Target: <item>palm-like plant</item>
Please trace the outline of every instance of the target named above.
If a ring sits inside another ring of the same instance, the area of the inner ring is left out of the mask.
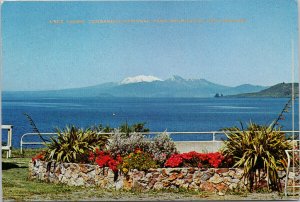
[[[140,123],[136,123],[132,125],[129,125],[126,120],[126,122],[119,127],[120,128],[120,132],[124,133],[126,137],[130,137],[129,136],[130,133],[139,132],[148,132],[150,131],[148,127],[147,129],[145,126],[146,123],[144,122]]]
[[[45,154],[45,160],[54,160],[58,162],[87,162],[88,156],[90,151],[94,151],[95,147],[101,149],[106,145],[108,141],[109,135],[99,135],[96,130],[86,129],[80,129],[74,126],[70,126],[72,127],[67,127],[63,130],[57,129],[57,137],[51,137],[51,143],[47,144],[47,148]]]
[[[237,127],[229,128],[226,129],[225,132],[228,139],[224,143],[223,153],[225,157],[229,157],[233,158],[235,163],[234,167],[244,167],[244,179],[248,181],[250,186],[250,191],[254,190],[253,189],[254,181],[256,182],[261,180],[260,177],[256,178],[255,171],[261,172],[261,171],[265,172],[268,180],[268,188],[271,188],[273,190],[280,190],[280,184],[278,175],[277,171],[285,168],[287,164],[286,160],[285,151],[287,149],[291,149],[291,145],[285,137],[284,133],[280,131],[280,128],[276,129],[273,128],[273,123],[268,126],[262,126],[251,122],[245,130],[242,125],[241,129]]]

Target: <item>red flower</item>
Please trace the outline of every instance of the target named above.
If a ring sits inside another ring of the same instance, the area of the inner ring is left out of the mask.
[[[174,154],[166,161],[165,165],[166,167],[170,167],[187,166],[210,167],[219,167],[224,159],[223,155],[222,154],[218,152],[212,153],[200,153],[193,151],[191,151],[191,152],[179,154]]]
[[[94,153],[92,152],[89,153],[89,159],[88,157],[89,161],[94,161],[95,157]]]
[[[191,153],[183,153],[182,155],[181,153],[181,158],[183,158],[185,160],[189,160],[193,158],[193,154]]]
[[[102,151],[97,148],[96,149],[95,151],[96,155],[100,156],[99,155],[101,156],[104,155],[104,151]]]
[[[104,156],[100,156],[96,157],[95,163],[96,162],[100,168],[107,166],[108,162],[110,159],[110,157],[106,155]]]
[[[34,158],[33,156],[32,161],[39,160],[43,160],[44,158],[44,154],[42,153],[37,154]]]
[[[182,165],[183,159],[180,154],[174,154],[166,161],[165,166],[168,167],[178,167],[181,163]]]
[[[117,167],[122,161],[122,159],[120,155],[117,156],[116,160],[111,157],[110,152],[99,151],[101,150],[97,149],[96,150],[94,155],[94,153],[90,154],[90,160],[95,160],[96,164],[101,168],[105,167],[109,167],[111,169],[115,172],[119,169]],[[96,159],[95,157],[96,154]]]
[[[122,157],[118,154],[116,158],[116,160],[119,164],[123,162],[123,161]]]
[[[136,148],[135,150],[135,154],[136,152],[137,154],[142,152],[143,151],[139,148]]]
[[[204,153],[198,153],[198,158],[203,162],[204,162],[208,160],[208,155]]]
[[[215,168],[220,166],[220,165],[224,159],[224,157],[221,153],[217,152],[213,153],[208,153],[207,156],[208,154],[209,164],[214,167],[215,167]]]
[[[114,172],[118,170],[117,167],[118,163],[113,159],[111,158],[108,162],[108,167],[114,171]]]

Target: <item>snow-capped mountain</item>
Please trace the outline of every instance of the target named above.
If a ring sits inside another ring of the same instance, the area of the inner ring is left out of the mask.
[[[4,97],[8,96],[19,97],[58,97],[214,97],[217,93],[225,95],[233,95],[243,93],[257,92],[267,88],[263,86],[255,86],[250,84],[231,87],[213,83],[204,79],[186,79],[179,76],[174,76],[171,78],[164,80],[154,76],[138,75],[140,76],[129,77],[124,79],[120,82],[110,82],[88,87],[70,89],[60,90],[42,91],[4,92]]]
[[[124,84],[135,83],[144,82],[149,82],[158,81],[162,81],[162,79],[160,79],[160,78],[149,75],[150,76],[141,75],[137,75],[139,76],[129,77],[128,77],[124,79],[119,83]]]

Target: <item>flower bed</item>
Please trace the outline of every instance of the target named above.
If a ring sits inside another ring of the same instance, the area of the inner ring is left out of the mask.
[[[127,189],[137,188],[142,189],[159,189],[182,188],[222,192],[237,189],[242,190],[247,189],[251,191],[266,187],[270,190],[281,191],[284,177],[282,170],[286,169],[286,162],[284,150],[290,146],[287,142],[283,141],[284,135],[278,131],[274,131],[268,127],[253,124],[248,127],[253,132],[241,131],[237,128],[229,129],[228,140],[224,143],[226,147],[218,152],[202,153],[192,151],[185,153],[179,153],[174,143],[166,132],[159,135],[152,139],[147,138],[140,133],[122,133],[115,131],[112,137],[99,137],[96,129],[80,129],[73,126],[58,132],[57,140],[53,139],[47,146],[46,150],[34,157],[30,166],[30,178],[79,186],[99,186],[104,188]],[[263,142],[271,136],[275,142],[283,143],[279,148],[270,148]]]
[[[161,189],[182,188],[207,191],[220,193],[224,193],[228,190],[245,190],[246,188],[242,178],[243,170],[238,168],[160,168],[150,169],[147,171],[139,171],[135,169],[129,171],[126,175],[115,172],[108,168],[101,168],[97,165],[69,163],[62,163],[46,162],[37,159],[29,163],[30,179],[36,179],[49,182],[57,183],[61,183],[74,186],[96,186],[107,189],[124,189],[129,190],[137,188],[144,190]],[[266,186],[266,182],[265,184],[261,184],[261,186]],[[280,176],[284,176],[282,172]]]

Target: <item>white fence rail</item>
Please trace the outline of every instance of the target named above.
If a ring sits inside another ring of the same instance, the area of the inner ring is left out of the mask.
[[[219,142],[222,140],[216,140],[216,135],[221,134],[225,135],[225,133],[221,131],[212,131],[210,132],[166,132],[170,135],[209,135],[211,136],[211,140],[198,140],[196,141],[207,142]],[[42,141],[25,141],[24,139],[29,136],[34,136],[38,137],[40,135],[37,133],[26,133],[22,135],[20,142],[20,146],[21,154],[23,151],[23,146],[26,145],[44,145],[44,142]],[[149,136],[153,135],[157,135],[162,133],[164,132],[139,132],[139,133],[149,137]],[[57,133],[40,133],[41,136],[53,136],[57,135]],[[103,135],[108,134],[112,135],[115,133],[98,133],[99,135]]]
[[[211,131],[207,132],[166,132],[170,135],[190,135],[199,136],[210,135],[210,140],[188,140],[174,141],[177,142],[203,142],[218,143],[222,141],[223,140],[217,140],[216,137],[218,135],[225,135],[225,132],[223,131]],[[38,133],[25,133],[27,134],[23,134],[20,141],[20,145],[21,153],[23,152],[23,146],[26,145],[42,145],[45,143],[41,141],[26,141],[26,137],[33,136],[38,136]],[[164,132],[142,132],[140,133],[146,136],[157,135],[162,133]],[[295,135],[299,135],[299,131],[280,131],[286,134]],[[54,136],[58,134],[56,133],[40,133],[40,135],[45,136]],[[112,135],[115,133],[97,133],[100,135],[108,134]]]

